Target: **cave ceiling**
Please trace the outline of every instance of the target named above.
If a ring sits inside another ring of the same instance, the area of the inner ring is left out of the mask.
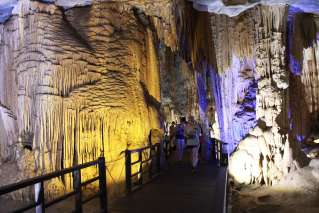
[[[282,5],[287,4],[294,7],[298,8],[303,11],[309,13],[314,13],[319,14],[319,1],[315,0],[191,0],[195,9],[203,11],[206,11],[218,14],[225,14],[229,16],[236,16],[248,9],[253,7],[258,4],[271,5]]]
[[[282,5],[287,4],[292,6],[298,8],[304,12],[308,13],[312,13],[319,14],[319,1],[315,0],[188,0],[193,2],[194,8],[200,11],[207,11],[212,13],[221,14],[225,14],[229,16],[236,16],[250,8],[251,8],[259,4],[268,5]],[[22,0],[1,0],[0,5],[0,23],[5,21],[13,14],[17,14],[15,8],[17,8]],[[86,6],[92,4],[94,0],[38,0],[41,2],[48,3],[52,3],[65,9],[69,9],[73,7]],[[136,1],[127,1],[130,5]],[[154,1],[150,1],[155,6],[156,8],[156,4]],[[125,1],[127,0],[117,0],[120,1]],[[140,0],[135,3],[140,3]]]

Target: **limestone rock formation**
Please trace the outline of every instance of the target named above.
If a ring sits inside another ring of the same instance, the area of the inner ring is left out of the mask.
[[[313,86],[305,88],[300,81],[300,76],[294,76],[296,66],[290,66],[292,71],[286,69],[285,61],[286,53],[291,54],[290,63],[298,63],[298,61],[291,61],[297,51],[299,55],[301,50],[292,52],[294,48],[298,47],[298,42],[289,43],[293,39],[299,39],[307,44],[309,39],[313,43],[313,33],[307,33],[308,38],[300,37],[295,30],[289,30],[305,27],[312,27],[311,23],[311,19],[302,19],[308,23],[303,25],[288,22],[288,33],[285,24],[287,19],[285,16],[287,9],[278,7],[275,9],[270,7],[268,8],[262,8],[262,14],[256,28],[259,29],[256,33],[257,38],[256,45],[256,69],[258,77],[258,84],[256,114],[259,125],[240,143],[249,143],[251,147],[264,147],[255,153],[257,149],[253,151],[246,147],[239,145],[238,150],[233,155],[230,162],[230,171],[234,176],[240,161],[237,160],[245,151],[247,156],[254,156],[251,165],[251,170],[243,164],[240,166],[250,171],[248,175],[244,175],[237,180],[240,182],[250,183],[255,182],[262,182],[267,184],[276,183],[289,173],[305,165],[307,161],[304,156],[300,151],[300,146],[297,141],[302,142],[308,135],[316,119],[317,109],[317,99],[313,92],[318,93],[317,89],[312,89]],[[312,62],[316,60],[314,56],[310,56],[306,46],[301,58],[308,58],[303,71],[299,70],[302,76],[307,76],[308,70]],[[312,68],[312,75],[313,80],[309,81],[311,85],[316,85],[317,73],[317,68]],[[288,21],[295,20],[303,14],[290,14]],[[288,37],[288,47],[284,39]],[[302,108],[313,106],[315,108],[308,109]],[[317,32],[314,26],[311,32]],[[309,102],[305,103],[304,98]],[[257,137],[253,141],[252,137]],[[255,140],[259,141],[257,143],[253,142]],[[314,113],[310,115],[309,111]],[[259,171],[254,174],[253,171]]]
[[[153,141],[161,141],[164,126],[182,116],[194,115],[200,122],[206,135],[209,124],[213,125],[214,135],[226,143],[223,151],[230,156],[230,173],[241,183],[257,183],[269,185],[280,181],[290,173],[295,172],[307,162],[300,150],[300,144],[315,133],[319,104],[319,83],[318,18],[319,6],[317,1],[305,1],[310,4],[303,4],[299,1],[195,0],[188,2],[177,0],[120,0],[116,1],[98,0],[52,0],[42,1],[20,0],[6,0],[0,4],[0,167],[6,170],[11,167],[18,171],[14,181],[93,160],[102,155],[106,157],[108,174],[109,194],[118,194],[124,190],[124,150],[145,146],[151,132]],[[67,176],[48,183],[49,193],[53,196],[71,188],[71,179]],[[83,180],[96,175],[93,169],[83,173]],[[0,185],[8,183],[5,179]]]
[[[150,6],[150,2],[131,3],[123,2],[94,1],[88,6],[73,8],[65,11],[54,4],[46,4],[35,1],[23,0],[15,8],[16,14],[0,25],[0,124],[1,128],[0,135],[0,162],[19,162],[19,168],[16,176],[20,179],[68,167],[95,159],[101,155],[105,155],[108,166],[108,181],[110,194],[123,191],[124,169],[124,149],[145,146],[150,129],[159,127],[159,111],[156,102],[160,102],[159,71],[156,44],[156,38],[161,38],[169,46],[176,49],[175,32],[171,31],[171,26],[164,21],[173,10],[173,2],[157,2],[158,6],[166,7],[166,10],[156,10]],[[152,14],[149,25],[144,25],[134,12],[133,7],[142,6],[148,14]],[[62,183],[68,189],[72,186],[71,179],[67,178],[53,182],[59,188]],[[96,171],[91,170],[83,174],[83,179],[94,176]],[[5,180],[0,184],[7,184],[9,180]],[[163,15],[163,22],[157,19]],[[167,19],[167,23],[176,23]],[[148,97],[152,98],[155,102],[149,101]],[[152,30],[156,26],[157,31]]]

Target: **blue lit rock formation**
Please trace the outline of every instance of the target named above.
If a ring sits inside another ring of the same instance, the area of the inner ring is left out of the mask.
[[[213,91],[216,103],[216,107],[220,131],[220,139],[228,144],[225,148],[225,152],[232,153],[239,143],[249,132],[252,129],[256,126],[256,97],[257,85],[255,77],[255,69],[253,60],[240,60],[237,56],[232,56],[232,63],[231,67],[220,74],[214,74],[218,76],[218,80],[216,79],[211,83],[216,85]]]
[[[229,145],[228,153],[231,153],[236,147],[237,143],[233,136],[230,132],[237,132],[238,121],[247,118],[246,116],[240,117],[241,113],[237,113],[233,109],[236,105],[233,93],[236,88],[236,84],[240,85],[240,78],[236,77],[236,81],[226,75],[232,76],[239,63],[234,54],[241,58],[247,57],[254,58],[251,68],[255,70],[256,87],[256,119],[259,125],[254,128],[255,122],[252,116],[252,125],[245,132],[242,137],[246,136],[231,156],[230,165],[230,170],[231,174],[237,177],[238,181],[247,183],[254,182],[262,182],[270,184],[279,180],[291,170],[297,169],[302,162],[301,158],[298,157],[298,152],[294,152],[294,141],[288,141],[287,115],[289,78],[289,72],[286,68],[286,33],[286,19],[287,15],[285,6],[277,7],[262,6],[247,11],[238,17],[231,18],[223,17],[215,17],[212,22],[215,35],[215,46],[218,70],[220,77],[221,90],[220,94],[223,114],[222,123],[220,121],[221,131],[221,136],[226,135],[225,140]],[[239,128],[241,132],[246,129],[242,126]],[[224,79],[229,82],[223,84]],[[243,27],[240,23],[246,23]],[[250,134],[246,135],[251,128]],[[245,113],[249,113],[249,108]]]
[[[319,13],[319,2],[315,0],[191,0],[194,4],[195,8],[202,11],[208,11],[212,13],[221,14],[225,14],[229,16],[237,16],[241,13],[260,4],[263,5],[276,6],[280,6],[289,5],[298,8],[302,11],[306,13]]]

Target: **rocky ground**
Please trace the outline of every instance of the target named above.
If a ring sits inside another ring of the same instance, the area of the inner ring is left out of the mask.
[[[303,143],[301,147],[302,149],[309,158],[319,158],[319,132],[315,132],[317,133],[314,133]]]
[[[264,186],[244,185],[232,185],[231,190],[232,195],[231,198],[231,212],[236,213],[258,213],[269,212],[273,213],[278,212],[282,213],[286,212],[293,213],[314,213],[319,212],[319,159],[313,159],[308,166],[300,169],[286,176],[281,182],[274,186],[268,187]]]
[[[303,191],[284,189],[285,188],[280,189],[276,187],[267,187],[245,186],[247,187],[238,188],[233,191],[232,210],[233,213],[263,213],[269,212],[273,213],[278,212],[282,213],[286,212],[293,213],[312,213],[319,212],[319,192],[314,193],[310,193]]]

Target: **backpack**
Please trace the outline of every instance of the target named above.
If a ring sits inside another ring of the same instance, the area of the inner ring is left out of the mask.
[[[184,139],[184,127],[183,126],[179,124],[179,126],[178,124],[175,131],[176,139]]]
[[[197,130],[195,126],[191,124],[188,124],[186,127],[186,135],[188,139],[192,139],[197,137],[198,133],[197,134]]]
[[[190,124],[186,127],[187,141],[187,146],[195,146],[199,145],[199,139],[198,128],[195,126]]]

